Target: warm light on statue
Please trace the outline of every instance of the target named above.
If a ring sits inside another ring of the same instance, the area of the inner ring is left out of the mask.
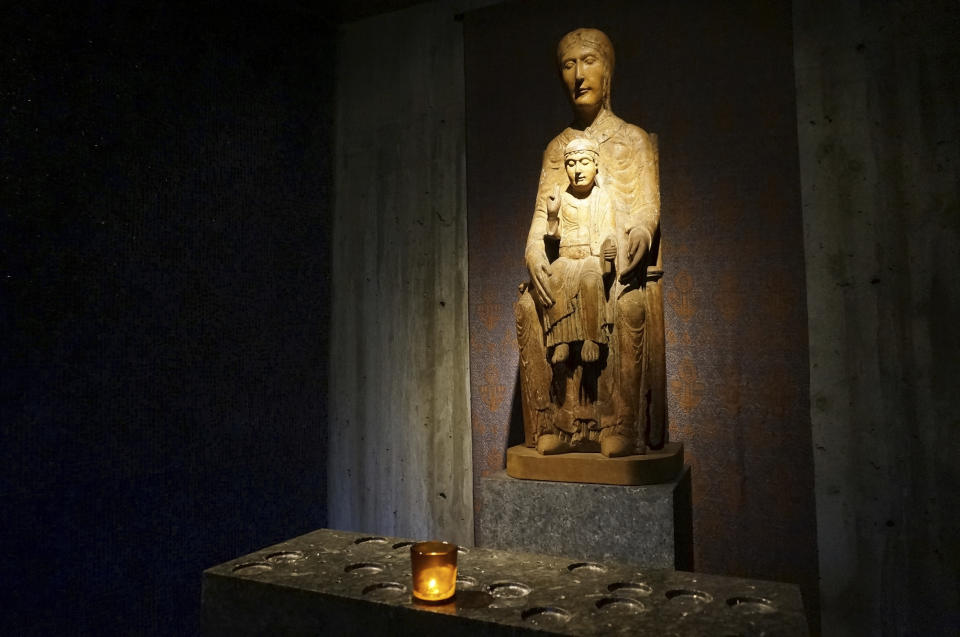
[[[430,541],[415,544],[411,546],[411,562],[413,585],[413,596],[424,601],[435,602],[447,600],[455,594],[457,574],[457,546],[446,542]]]

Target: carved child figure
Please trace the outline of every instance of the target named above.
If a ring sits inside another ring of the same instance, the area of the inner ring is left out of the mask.
[[[569,142],[564,149],[564,165],[569,181],[569,187],[561,193],[558,186],[547,203],[547,237],[559,240],[559,257],[550,266],[550,285],[555,294],[554,304],[544,311],[544,329],[547,347],[552,349],[551,361],[555,364],[569,361],[572,348],[579,346],[579,358],[584,363],[593,363],[600,359],[600,345],[608,343],[612,322],[604,276],[610,273],[616,254],[616,225],[610,199],[597,182],[599,149],[597,143],[585,137],[578,137]]]

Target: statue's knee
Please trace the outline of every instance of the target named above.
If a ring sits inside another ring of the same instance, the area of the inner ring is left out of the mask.
[[[515,303],[514,308],[518,336],[530,330],[540,331],[540,321],[536,304],[529,290],[525,290],[520,295]]]
[[[618,315],[621,321],[625,326],[635,330],[640,329],[644,326],[645,318],[645,308],[642,296],[638,290],[627,294],[618,301]]]
[[[584,274],[580,282],[580,287],[581,293],[588,294],[597,290],[602,290],[603,286],[602,276],[599,273],[589,272]]]
[[[522,320],[531,316],[536,317],[537,311],[535,302],[528,288],[522,292],[515,303],[515,314],[518,320]]]

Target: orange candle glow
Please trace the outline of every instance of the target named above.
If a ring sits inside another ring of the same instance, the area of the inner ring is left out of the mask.
[[[411,561],[413,585],[413,595],[418,599],[431,602],[435,602],[447,600],[455,594],[457,574],[457,546],[446,542],[430,541],[417,543],[411,546]]]

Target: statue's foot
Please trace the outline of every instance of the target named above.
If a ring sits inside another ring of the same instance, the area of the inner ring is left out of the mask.
[[[602,437],[600,443],[601,453],[607,457],[619,457],[633,454],[634,450],[634,446],[632,440],[624,436],[617,434],[612,434]]]
[[[540,454],[545,455],[564,453],[570,451],[570,445],[559,436],[554,434],[547,434],[539,436],[537,443],[537,450]]]
[[[552,358],[552,363],[561,363],[567,360],[569,356],[569,347],[567,343],[561,343],[555,346]]]
[[[596,362],[599,358],[600,353],[599,346],[595,341],[589,340],[584,340],[581,349],[581,361],[588,363]]]

